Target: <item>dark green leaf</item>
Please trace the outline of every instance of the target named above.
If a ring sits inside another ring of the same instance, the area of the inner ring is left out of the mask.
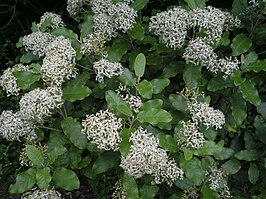
[[[44,158],[42,154],[35,146],[31,145],[26,145],[25,150],[28,157],[32,162],[34,165],[38,166],[42,166],[44,163]]]
[[[257,115],[254,120],[254,123],[253,124],[255,128],[256,135],[258,136],[259,140],[261,140],[265,145],[266,143],[266,124],[262,117],[258,115]]]
[[[215,153],[219,153],[223,148],[224,142],[222,139],[217,145],[215,142],[211,141],[205,141],[202,147],[201,147],[197,150],[196,150],[194,154],[199,156],[214,155]]]
[[[134,27],[126,32],[133,38],[137,40],[141,40],[140,41],[144,39],[145,35],[145,31],[143,26],[139,23],[135,23]]]
[[[187,102],[185,98],[183,96],[175,94],[171,94],[169,97],[169,99],[172,105],[175,109],[180,111],[182,112],[186,112],[187,106]]]
[[[133,177],[132,177],[127,174],[125,172],[122,178],[122,183],[123,187],[127,194],[128,199],[135,199],[139,198],[139,192],[137,184]]]
[[[48,149],[48,151],[46,153],[47,159],[49,163],[49,164],[53,164],[55,160],[56,160],[58,156],[63,155],[67,150],[66,148],[58,143],[58,145]]]
[[[150,99],[152,98],[153,88],[152,84],[148,81],[145,78],[144,80],[137,84],[136,87],[139,93],[142,97],[146,99]]]
[[[234,92],[230,98],[232,114],[234,118],[237,125],[240,126],[242,123],[247,117],[247,106],[245,101],[242,97],[238,92]]]
[[[108,169],[113,168],[113,167],[118,165],[120,156],[119,158],[119,156],[118,153],[115,153],[111,151],[103,153],[99,156],[98,157],[94,163],[92,168],[92,172],[95,174],[98,174],[106,172]]]
[[[253,71],[257,73],[262,71],[266,71],[266,60],[259,60],[250,64],[246,67],[247,71]]]
[[[252,184],[256,184],[257,180],[258,182],[259,174],[259,169],[256,163],[251,162],[250,165],[250,167],[248,171],[248,176],[249,180]]]
[[[44,21],[44,22],[41,23],[40,31],[43,32],[45,32],[47,28],[48,29],[52,24],[52,17],[48,17],[50,18],[46,18]]]
[[[35,55],[31,52],[27,52],[26,54],[22,55],[21,59],[20,57],[20,62],[23,63],[29,64],[30,63],[33,61],[37,61],[39,58],[39,56],[37,55]]]
[[[224,160],[228,159],[234,154],[234,150],[230,148],[225,148],[225,147],[219,152],[214,154],[214,157],[218,160]]]
[[[23,46],[23,37],[20,37],[17,43],[16,44],[16,48],[19,48]]]
[[[156,195],[159,190],[159,187],[155,185],[148,185],[144,184],[141,188],[140,190],[140,194],[141,198],[149,199],[153,199]]]
[[[126,85],[129,86],[134,86],[136,83],[136,78],[134,77],[132,72],[127,68],[123,68],[123,73],[117,78]]]
[[[255,86],[252,82],[248,81],[246,81],[242,83],[239,87],[241,92],[244,99],[248,101],[252,104],[256,106],[260,105],[261,100],[259,96],[258,92]]]
[[[257,160],[258,156],[257,151],[255,150],[243,150],[239,151],[239,152],[235,154],[235,157],[240,160],[252,161]]]
[[[168,79],[154,79],[149,82],[152,84],[153,88],[153,92],[154,94],[158,94],[162,92],[166,86],[167,87],[170,83],[170,80]]]
[[[13,72],[13,74],[17,79],[17,83],[18,87],[20,87],[22,89],[29,89],[32,84],[38,81],[39,81],[41,76],[38,74],[33,73],[28,71],[15,71],[17,72]]]
[[[190,65],[186,65],[183,75],[183,78],[185,82],[186,87],[189,89],[191,89],[199,86],[201,82],[201,67],[192,65],[193,64],[188,64]]]
[[[250,64],[252,65],[255,61],[255,64],[258,58],[258,54],[257,56],[256,52],[253,51],[244,56],[244,60],[242,61],[241,59],[241,61],[245,66],[249,66],[245,68],[247,68],[247,71],[248,69]]]
[[[146,63],[146,58],[144,54],[142,53],[140,53],[136,56],[134,64],[134,69],[136,76],[140,78],[141,77],[144,75]]]
[[[150,110],[142,111],[139,112],[137,116],[137,120],[142,123],[146,122],[150,124],[155,125],[159,123],[166,123],[171,122],[172,118],[171,114],[168,112],[162,109],[158,109],[152,108]]]
[[[78,189],[80,185],[80,182],[76,174],[71,170],[61,167],[57,167],[54,172],[52,177],[53,181],[56,186],[64,189],[68,191],[71,191],[75,189]]]
[[[41,190],[47,190],[48,186],[52,179],[50,173],[50,168],[48,167],[44,167],[46,168],[38,169],[36,172],[36,182],[38,186]]]
[[[257,105],[257,112],[261,114],[264,119],[266,120],[266,102],[264,102],[262,101],[258,107]]]
[[[93,31],[93,16],[91,15],[86,15],[84,21],[79,25],[80,29],[80,37],[83,38],[89,36]]]
[[[234,0],[233,2],[232,9],[232,13],[236,16],[241,17],[239,16],[244,16],[247,10],[248,6],[247,0]]]
[[[186,3],[187,1],[188,6],[192,9],[198,8],[202,8],[206,7],[206,0],[185,0]]]
[[[51,34],[55,36],[63,36],[67,39],[71,40],[72,41],[78,41],[78,35],[71,30],[64,27],[60,27],[62,28],[58,28],[51,31]]]
[[[142,105],[140,110],[145,111],[143,110],[148,110],[152,108],[158,109],[162,109],[161,108],[163,104],[163,100],[159,99],[151,99],[153,100],[149,100],[143,103],[143,105]]]
[[[123,128],[120,135],[122,139],[122,141],[119,146],[119,150],[122,156],[124,156],[129,153],[131,144],[129,141],[129,139],[132,131],[133,133],[134,129],[131,129]]]
[[[237,56],[246,52],[247,52],[252,45],[252,43],[250,39],[243,34],[240,34],[236,36],[232,41],[231,47],[232,51],[232,55],[235,56]]]
[[[73,102],[77,101],[78,100],[82,100],[90,95],[92,92],[87,86],[75,85],[70,85],[72,86],[68,86],[64,88],[63,89],[63,98],[68,101]]]
[[[168,151],[173,152],[173,153],[177,152],[178,148],[177,145],[176,140],[173,136],[162,133],[160,133],[155,136],[158,137],[160,145],[160,146]]]
[[[220,75],[217,76],[213,78],[208,82],[207,89],[209,91],[216,91],[221,90],[226,88],[234,86],[233,85],[233,83],[229,78],[225,79]]]
[[[235,86],[239,86],[240,85],[244,82],[246,81],[246,79],[241,77],[241,71],[240,70],[236,70],[236,72],[235,70],[231,76],[231,80],[232,79],[235,85]]]
[[[222,164],[221,168],[222,167],[226,175],[231,175],[235,174],[240,170],[241,166],[241,165],[239,161],[235,159],[230,159],[232,160],[229,160],[223,164]]]
[[[217,195],[215,191],[209,188],[208,186],[204,185],[203,185],[201,189],[201,191],[203,195],[203,199],[217,199]]]
[[[148,2],[150,0],[136,0],[130,5],[134,10],[138,11],[144,8]]]
[[[108,58],[114,62],[118,62],[122,59],[123,55],[127,53],[128,49],[128,45],[125,41],[117,39],[115,39],[112,44],[111,48],[108,51]]]

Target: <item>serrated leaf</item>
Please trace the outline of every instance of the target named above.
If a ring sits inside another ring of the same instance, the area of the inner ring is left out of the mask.
[[[149,100],[143,103],[143,105],[142,105],[140,110],[142,111],[152,109],[150,108],[160,109],[161,109],[161,108],[163,104],[163,100],[159,99],[151,99],[153,100]]]
[[[113,110],[119,115],[123,115],[129,117],[133,116],[133,114],[128,104],[115,92],[111,90],[107,91],[106,90],[105,96],[106,102],[107,100],[108,108],[111,108],[109,109]]]
[[[166,123],[171,122],[172,118],[171,114],[168,112],[162,109],[158,109],[152,108],[150,110],[140,111],[137,116],[137,120],[142,123],[146,122],[150,124],[155,125],[159,123]]]
[[[64,36],[65,38],[70,40],[71,41],[78,41],[78,35],[71,30],[64,27],[60,27],[62,28],[58,28],[51,31],[51,34],[54,36]]]
[[[250,161],[254,161],[257,160],[258,156],[257,151],[255,150],[242,150],[238,152],[235,155],[236,158],[240,160]]]
[[[141,198],[150,199],[154,199],[154,198],[158,192],[159,191],[159,187],[155,185],[148,185],[144,184],[141,188],[140,190],[140,194]]]
[[[141,40],[140,41],[144,39],[145,35],[145,31],[143,26],[139,23],[135,23],[133,28],[127,31],[128,34],[133,38],[137,40]]]
[[[61,126],[65,135],[67,136],[71,143],[73,143],[73,145],[80,149],[85,149],[87,146],[88,142],[85,134],[81,133],[81,129],[82,129],[80,122],[79,122],[71,117],[67,117],[61,122]]]
[[[243,34],[240,34],[236,36],[232,41],[231,47],[232,51],[232,55],[235,56],[237,56],[246,52],[247,52],[252,45],[252,43],[250,39]]]
[[[223,164],[222,164],[221,168],[223,168],[224,173],[227,175],[231,175],[235,174],[240,170],[241,166],[240,162],[239,161],[235,159],[230,159],[232,160],[229,160]]]
[[[201,82],[201,67],[192,65],[193,64],[187,64],[185,68],[183,74],[183,79],[185,82],[186,87],[189,89],[191,89],[199,86]]]
[[[261,102],[261,100],[259,96],[258,92],[255,86],[252,82],[246,80],[246,81],[243,82],[239,87],[241,92],[244,99],[248,101],[252,104],[256,106],[259,106]]]
[[[192,9],[198,8],[202,8],[206,7],[206,0],[185,0],[186,3],[187,1],[188,6]]]
[[[252,184],[256,184],[257,180],[258,181],[260,171],[259,173],[259,169],[256,163],[251,162],[250,165],[248,172],[248,176],[249,180]]]
[[[46,168],[38,169],[36,172],[36,182],[38,186],[41,190],[47,190],[48,187],[50,182],[51,182],[52,178],[50,174],[50,168],[48,167],[44,167]]]
[[[32,84],[38,81],[39,81],[41,76],[38,74],[33,73],[28,71],[16,71],[12,73],[14,74],[13,75],[18,79],[16,80],[18,87],[20,87],[22,89],[29,89]]]
[[[242,123],[247,117],[247,106],[245,101],[242,97],[238,92],[235,92],[230,98],[232,114],[237,125],[240,126]]]
[[[42,166],[44,163],[44,158],[41,152],[41,151],[34,146],[32,145],[26,145],[25,150],[28,157],[34,165],[38,166]]]
[[[20,61],[21,63],[25,63],[28,64],[34,61],[37,61],[39,58],[39,56],[34,54],[31,52],[27,52],[27,53],[21,56]]]
[[[9,192],[13,194],[20,194],[25,192],[31,189],[34,185],[36,183],[35,178],[35,170],[31,168],[26,171],[21,173],[20,173],[16,176],[16,180],[15,184],[11,185],[9,188]]]
[[[220,75],[219,75],[215,77],[214,77],[208,82],[207,89],[209,91],[216,91],[221,90],[226,88],[234,86],[233,85],[233,83],[229,78],[225,79]]]
[[[131,7],[135,10],[138,11],[144,8],[148,2],[150,0],[136,0],[129,6]]]
[[[183,96],[175,94],[171,94],[169,97],[169,99],[172,105],[175,109],[180,111],[182,112],[186,112],[187,106],[187,102],[185,98]]]
[[[133,177],[132,177],[127,174],[125,172],[122,178],[122,183],[123,187],[127,194],[128,199],[135,199],[139,198],[139,192],[137,184]]]
[[[199,156],[214,155],[215,153],[219,153],[223,148],[224,142],[222,139],[220,142],[216,144],[215,142],[211,141],[205,141],[202,147],[201,147],[197,150],[196,150],[194,154]]]
[[[86,15],[83,22],[79,25],[80,31],[80,37],[83,38],[90,35],[93,31],[93,16],[91,15]]]
[[[79,188],[80,184],[80,182],[76,174],[71,170],[61,167],[57,167],[54,171],[52,178],[54,183],[56,186],[64,189],[68,191],[72,191]]]
[[[144,80],[137,84],[136,86],[137,90],[142,97],[146,99],[150,99],[152,98],[153,88],[152,84],[148,81],[145,78]]]
[[[159,140],[160,146],[166,150],[174,153],[177,152],[178,149],[176,141],[173,136],[161,133],[157,134],[156,136]]]
[[[119,164],[119,160],[120,156],[118,154],[111,151],[108,151],[98,156],[98,157],[94,163],[92,167],[92,171],[94,174],[98,174],[106,172],[107,170],[116,166]]]
[[[257,61],[252,63],[247,66],[246,69],[248,71],[252,71],[257,73],[262,71],[266,71],[266,60],[259,60]]]
[[[128,44],[124,41],[117,39],[115,39],[112,44],[111,48],[108,51],[108,58],[114,62],[118,62],[122,59],[123,55],[127,53],[128,49]]]
[[[64,88],[63,89],[63,98],[68,101],[73,102],[77,101],[78,100],[82,100],[90,95],[92,92],[89,87],[81,85],[70,85],[72,86],[68,86]]]
[[[123,73],[117,78],[126,85],[129,86],[134,86],[136,83],[136,79],[133,75],[133,71],[132,73],[128,68],[123,68]]]
[[[201,162],[198,158],[194,157],[193,158],[189,160],[185,160],[184,156],[183,158],[182,156],[180,160],[180,165],[183,170],[184,170],[186,178],[187,178],[193,182],[194,182],[195,185],[199,186],[202,182],[204,179],[205,175],[205,171],[202,167]]]
[[[47,159],[49,163],[49,164],[53,164],[54,162],[59,156],[64,154],[67,150],[62,144],[61,146],[58,142],[58,145],[48,149],[48,151],[46,153]]]
[[[134,63],[134,69],[136,76],[140,78],[141,77],[144,75],[146,63],[146,58],[144,54],[143,53],[139,53],[136,57]]]
[[[152,84],[153,88],[153,92],[154,94],[158,94],[162,92],[170,83],[170,80],[168,79],[154,79],[149,82]]]

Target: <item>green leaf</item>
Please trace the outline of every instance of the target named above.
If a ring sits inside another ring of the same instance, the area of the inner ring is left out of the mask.
[[[148,2],[150,0],[136,0],[129,6],[131,7],[135,10],[138,11],[144,8]]]
[[[199,8],[203,8],[206,7],[206,0],[185,0],[185,1],[191,9]]]
[[[47,159],[49,163],[49,164],[53,164],[54,162],[58,157],[59,156],[64,154],[67,150],[63,145],[56,145],[58,146],[53,146],[51,149],[50,147],[46,153]]]
[[[118,165],[119,163],[119,157],[118,153],[115,153],[111,151],[109,151],[104,153],[99,156],[98,157],[94,163],[92,168],[92,172],[95,174],[98,174],[106,172],[108,169],[113,168],[113,167]]]
[[[240,34],[236,36],[232,41],[231,47],[232,51],[232,55],[235,56],[237,56],[246,52],[247,52],[252,45],[252,43],[250,39],[243,34]]]
[[[203,168],[202,167],[201,162],[198,158],[194,157],[190,160],[185,160],[184,156],[183,158],[182,156],[180,159],[180,165],[183,170],[184,170],[185,174],[186,177],[193,182],[194,182],[195,185],[199,186],[202,182],[203,181],[205,176],[205,172]]]
[[[175,109],[180,111],[182,112],[186,112],[187,106],[187,102],[185,98],[183,96],[175,94],[171,94],[169,97],[169,99],[172,105]]]
[[[258,156],[257,151],[255,150],[243,150],[239,151],[239,152],[235,154],[235,157],[240,160],[251,161],[257,160]]]
[[[253,51],[244,56],[244,60],[242,61],[241,59],[241,61],[244,65],[245,66],[250,66],[248,65],[252,64],[257,61],[258,57],[258,54],[257,56],[256,52]],[[249,70],[248,68],[250,67],[246,67],[247,70]]]
[[[136,86],[137,90],[142,97],[146,99],[150,99],[152,98],[153,88],[152,84],[148,81],[145,78],[144,80],[137,84]]]
[[[86,15],[83,22],[79,25],[80,31],[80,37],[83,38],[89,36],[92,32],[93,34],[93,16],[91,15]]]
[[[127,31],[127,32],[133,39],[140,40],[140,41],[144,39],[145,35],[145,31],[143,25],[142,27],[141,23],[135,23],[133,28]]]
[[[123,73],[118,77],[119,81],[123,82],[125,85],[130,86],[134,86],[136,83],[136,79],[133,75],[133,71],[132,73],[128,68],[123,68]]]
[[[16,44],[16,48],[21,48],[23,45],[23,37],[22,38],[21,36]]]
[[[248,6],[247,0],[234,0],[233,3],[232,8],[232,12],[234,15],[239,17],[244,16],[247,10]]]
[[[231,80],[232,79],[235,85],[235,86],[239,86],[240,85],[244,82],[246,81],[246,79],[241,77],[241,71],[240,70],[236,70],[236,72],[235,70],[231,76]]]
[[[262,141],[265,145],[266,143],[266,124],[262,117],[258,115],[257,115],[254,120],[253,127],[254,125],[256,134],[260,141]]]
[[[47,28],[49,28],[52,24],[52,17],[48,17],[50,18],[46,18],[44,21],[44,22],[41,23],[40,31],[43,32],[45,32]]]
[[[183,79],[185,82],[186,87],[189,89],[191,89],[199,86],[201,82],[201,67],[192,65],[193,64],[187,64],[185,68],[183,74]]]
[[[119,150],[122,156],[124,156],[129,153],[131,144],[129,141],[129,139],[132,131],[133,133],[134,129],[131,129],[123,128],[121,131],[120,135],[122,139],[122,141],[119,146]]]
[[[125,55],[127,53],[128,49],[128,45],[125,41],[117,39],[115,39],[112,44],[111,48],[108,51],[108,58],[114,62],[118,62],[122,59],[123,55]]]
[[[226,88],[234,86],[233,85],[233,83],[229,78],[225,79],[220,75],[219,75],[215,77],[214,77],[208,82],[207,89],[209,91],[216,91],[221,90]]]
[[[73,102],[77,101],[78,100],[82,100],[90,95],[92,92],[89,88],[89,87],[81,85],[70,85],[72,86],[67,86],[64,88],[63,89],[63,98],[68,101]]]
[[[257,180],[258,182],[259,174],[259,169],[256,163],[251,162],[250,165],[250,167],[248,171],[248,176],[249,180],[252,184],[256,184]]]
[[[141,198],[150,199],[154,199],[154,198],[158,192],[159,191],[159,187],[155,185],[148,185],[144,184],[141,188],[140,190],[140,194]]]
[[[143,105],[142,105],[140,110],[143,111],[148,110],[152,108],[158,109],[162,109],[161,108],[163,104],[163,100],[161,99],[151,99],[153,100],[149,100],[143,103]]]
[[[156,137],[158,137],[160,145],[160,146],[166,150],[174,153],[178,151],[178,149],[177,145],[176,140],[173,136],[161,133],[157,134]]]
[[[199,156],[214,155],[215,153],[219,153],[223,148],[224,142],[222,139],[217,145],[215,142],[211,141],[205,141],[202,147],[201,147],[197,150],[196,150],[194,154]]]
[[[31,145],[26,145],[25,150],[28,157],[32,162],[34,165],[38,166],[42,166],[44,163],[44,158],[42,154],[35,146]]]
[[[203,195],[203,199],[217,199],[217,195],[215,191],[209,188],[208,186],[204,185],[203,185],[201,189],[201,191]]]
[[[135,199],[139,198],[139,192],[137,184],[133,177],[132,177],[127,174],[125,172],[122,178],[122,183],[123,187],[127,194],[128,199]]]
[[[259,60],[250,64],[246,67],[247,71],[252,71],[257,73],[262,71],[266,71],[266,60]]]
[[[39,81],[41,76],[38,74],[33,73],[28,71],[16,71],[12,73],[14,74],[13,75],[17,78],[17,83],[18,87],[20,87],[22,89],[29,89],[32,84],[38,81]]]
[[[11,185],[9,188],[9,192],[13,194],[20,194],[25,192],[31,189],[36,182],[35,179],[35,170],[32,168],[31,168],[26,171],[21,173],[20,173],[16,176],[16,180],[15,184]]]
[[[219,152],[214,154],[214,157],[218,160],[224,160],[228,159],[234,154],[234,150],[230,148],[225,148],[225,147]]]
[[[258,107],[257,105],[257,112],[261,114],[264,119],[266,120],[266,102],[264,102],[262,101]]]
[[[240,170],[241,166],[240,162],[239,161],[235,159],[230,159],[232,160],[229,160],[223,164],[222,164],[221,168],[222,167],[224,172],[225,172],[226,175],[231,175],[235,174]]]
[[[128,104],[124,101],[123,100],[117,93],[111,90],[107,91],[106,90],[105,96],[106,102],[107,100],[108,108],[109,108],[114,111],[115,111],[117,115],[121,115],[121,114],[125,116],[129,117],[133,116],[133,114]]]
[[[38,55],[35,55],[31,52],[27,52],[27,53],[21,56],[20,61],[21,63],[25,63],[28,64],[34,61],[36,61],[40,58],[39,57]]]
[[[171,114],[168,112],[162,109],[158,109],[152,108],[150,110],[142,111],[139,112],[137,116],[137,120],[142,123],[146,122],[150,124],[155,125],[159,123],[166,123],[171,122],[172,118]]]
[[[38,186],[41,190],[47,190],[48,186],[52,179],[50,173],[50,168],[48,167],[44,167],[46,168],[38,169],[36,172],[36,182]]]
[[[134,64],[134,69],[136,76],[140,78],[141,77],[144,75],[146,63],[146,58],[144,54],[142,53],[140,53],[136,56]]]
[[[170,80],[168,79],[154,79],[149,82],[152,84],[153,88],[153,92],[154,94],[158,94],[162,92],[165,88],[166,87],[170,84]]]
[[[54,36],[64,36],[65,38],[70,40],[71,41],[78,41],[78,35],[71,30],[64,27],[60,27],[62,28],[58,28],[51,31],[51,34]]]
[[[259,96],[258,92],[254,84],[250,81],[247,81],[246,79],[246,81],[242,83],[239,87],[241,92],[244,99],[248,101],[252,104],[256,106],[259,106],[261,102],[261,100]]]
[[[78,148],[80,149],[84,149],[88,146],[87,145],[88,142],[85,134],[81,133],[81,129],[82,129],[80,122],[79,122],[71,117],[67,117],[61,122],[61,126],[65,135],[66,135],[71,142],[72,143]]]
[[[232,114],[237,125],[240,126],[242,123],[247,117],[247,106],[245,101],[242,97],[238,92],[234,92],[230,98]]]

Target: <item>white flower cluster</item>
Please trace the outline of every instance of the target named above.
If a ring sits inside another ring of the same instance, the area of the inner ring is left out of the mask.
[[[21,113],[22,112],[14,112],[10,110],[6,110],[1,113],[0,118],[0,136],[10,141],[17,140],[21,139],[19,138],[21,137],[25,137],[28,139],[33,139],[35,136],[35,126],[31,120],[29,120],[25,119]]]
[[[146,174],[149,174],[155,177],[154,182],[157,184],[164,182],[171,186],[174,181],[178,179],[182,179],[184,174],[182,170],[177,167],[174,160],[169,159],[165,150],[159,147],[159,140],[142,128],[140,128],[130,135],[130,140],[132,143],[129,154],[121,157],[121,162],[120,166],[124,169],[126,173],[135,178],[139,178]]]
[[[104,45],[106,42],[106,38],[103,34],[93,33],[88,36],[82,39],[81,44],[81,53],[83,54],[88,53],[89,55],[93,54],[97,54],[104,55],[105,46]]]
[[[113,3],[112,0],[92,0],[91,4],[92,6],[92,11],[95,13],[94,18],[94,29],[95,33],[101,34],[105,35],[107,39],[111,39],[111,38],[116,36],[117,34],[117,30],[122,30],[120,31],[125,32],[130,29],[133,28],[133,24],[135,23],[135,19],[137,16],[137,12],[126,3],[125,2]]]
[[[211,187],[209,188],[215,191],[220,188],[220,184],[224,177],[224,175],[222,171],[221,170],[214,167],[212,167],[210,172],[207,172],[208,176],[207,178],[209,183],[210,183],[209,187]]]
[[[48,20],[52,20],[51,21],[50,27],[53,29],[60,28],[60,27],[64,27],[65,25],[65,24],[62,20],[61,16],[57,14],[50,12],[45,12],[41,17],[40,21],[37,25],[39,29],[40,29],[44,22]]]
[[[71,44],[70,40],[66,39],[62,36],[59,36],[52,42],[47,46],[45,56],[41,69],[42,77],[45,82],[49,84],[53,85],[62,86],[60,85],[64,82],[64,78],[69,79],[72,77],[75,77],[77,73],[77,69],[75,67],[75,59],[76,53],[74,49],[71,45]]]
[[[124,101],[126,101],[129,105],[131,109],[132,110],[136,113],[140,112],[139,111],[139,110],[143,104],[141,99],[140,97],[136,95],[132,95],[130,92],[130,88],[126,87],[128,86],[119,85],[119,87],[116,91]]]
[[[184,190],[184,192],[181,198],[182,199],[198,199],[200,198],[199,189],[199,187],[198,189],[195,185],[188,188],[189,189]]]
[[[205,42],[202,38],[199,37],[195,39],[190,41],[184,52],[183,57],[186,61],[186,63],[191,63],[196,65],[200,65],[205,67],[211,72],[216,74],[217,72],[221,72],[223,73],[223,77],[226,78],[232,74],[233,72],[239,68],[239,63],[240,63],[237,59],[237,58],[232,59],[232,57],[227,57],[224,59],[219,59],[217,54],[216,54],[211,46]]]
[[[234,197],[232,196],[229,188],[227,185],[223,185],[223,187],[218,193],[218,198],[221,199],[230,199]]]
[[[187,122],[182,122],[182,126],[183,125],[180,131],[177,136],[178,137],[177,142],[181,147],[188,148],[193,148],[198,149],[202,147],[205,141],[205,138],[203,133],[199,131],[197,123],[196,123],[189,121]]]
[[[188,14],[186,10],[181,8],[173,8],[173,9],[159,13],[156,15],[151,17],[150,20],[149,26],[149,30],[154,32],[156,36],[162,36],[162,42],[166,44],[167,46],[175,49],[178,48],[182,47],[184,44],[187,33],[188,25]]]
[[[26,51],[32,51],[34,55],[44,56],[46,51],[47,46],[53,41],[54,37],[49,33],[38,32],[34,32],[30,34],[23,37],[23,46],[24,46]]]
[[[93,68],[96,74],[96,81],[100,82],[101,84],[104,80],[104,76],[110,78],[114,76],[118,76],[122,74],[123,70],[123,66],[119,63],[113,63],[107,60],[102,58],[101,60],[93,63]]]
[[[121,180],[118,180],[115,184],[114,188],[115,190],[112,195],[112,199],[128,199],[127,194],[124,189],[122,185],[122,184]]]
[[[83,127],[82,132],[87,135],[87,137],[92,143],[96,144],[99,149],[109,150],[113,150],[115,151],[119,149],[119,144],[122,140],[120,136],[119,135],[119,131],[122,127],[122,119],[117,117],[111,112],[108,110],[102,111],[104,110],[101,110],[95,114],[89,115],[88,114],[86,119],[82,121],[82,125]]]
[[[44,117],[46,117],[50,115],[52,109],[59,108],[62,104],[62,92],[61,88],[57,87],[48,87],[47,89],[43,89],[37,88],[27,93],[20,99],[19,104],[20,108],[20,112],[23,118],[30,120],[33,120],[38,122],[42,121]]]
[[[55,190],[49,190],[43,191],[36,189],[37,190],[33,190],[23,194],[24,195],[20,198],[23,199],[62,199],[61,195],[62,194]]]
[[[3,74],[0,78],[0,86],[6,91],[7,95],[8,96],[13,95],[18,96],[19,94],[20,89],[17,84],[17,79],[13,74],[13,72],[20,71],[28,71],[29,69],[29,67],[21,64],[17,64],[11,68],[6,69],[3,73]]]
[[[80,21],[80,14],[82,14],[84,12],[83,7],[84,6],[88,4],[89,4],[90,0],[67,0],[67,8],[66,8],[69,13],[69,14],[72,18],[78,22]]]

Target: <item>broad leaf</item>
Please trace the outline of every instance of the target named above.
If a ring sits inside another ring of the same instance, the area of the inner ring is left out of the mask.
[[[98,174],[106,172],[108,169],[113,168],[113,167],[118,165],[119,163],[119,157],[118,153],[117,153],[110,151],[108,152],[106,152],[98,156],[98,157],[94,163],[92,168],[92,172],[95,174]]]
[[[84,21],[79,25],[80,29],[80,37],[83,38],[89,36],[93,31],[93,16],[91,15],[86,15]]]
[[[71,117],[67,117],[61,122],[61,126],[65,135],[66,135],[71,142],[72,143],[78,148],[80,149],[84,149],[88,146],[87,145],[88,142],[85,134],[81,133],[81,129],[82,129],[80,122],[79,122]]]
[[[248,172],[248,176],[249,180],[252,184],[256,184],[257,180],[258,182],[259,174],[259,169],[256,163],[251,162],[250,165]]]
[[[248,1],[246,0],[234,0],[233,2],[232,9],[232,13],[236,16],[240,17],[245,16],[246,10],[247,12],[248,5]]]
[[[185,0],[186,3],[187,1],[188,6],[192,9],[198,8],[202,8],[206,7],[206,0]]]
[[[159,190],[159,187],[155,185],[148,185],[144,184],[141,188],[140,190],[140,194],[141,198],[149,199],[153,199],[155,197]]]
[[[30,63],[34,61],[37,61],[39,58],[39,56],[34,54],[31,52],[27,52],[27,53],[22,55],[20,59],[20,62],[23,63],[29,64]]]
[[[163,104],[163,100],[161,99],[151,99],[153,100],[149,100],[143,103],[143,105],[142,105],[140,110],[142,111],[147,110],[147,111],[151,109],[151,108],[160,109],[161,109],[161,108]]]
[[[253,71],[257,73],[262,71],[266,71],[266,60],[259,60],[250,64],[246,67],[247,71]]]
[[[123,68],[123,73],[117,78],[126,85],[129,86],[134,86],[136,83],[136,79],[133,75],[133,71],[132,73],[128,68]]]
[[[160,145],[160,146],[168,151],[173,152],[173,153],[177,152],[178,148],[177,145],[176,140],[173,136],[162,133],[160,133],[155,136],[158,137]]]
[[[122,139],[122,141],[119,146],[119,150],[122,156],[124,156],[129,153],[131,144],[129,141],[129,139],[132,131],[133,133],[134,129],[131,129],[123,128],[120,135]]]
[[[64,27],[60,27],[62,28],[58,28],[51,31],[51,34],[55,36],[63,36],[67,39],[71,40],[72,41],[78,41],[78,35],[71,30]]]
[[[134,27],[126,32],[133,38],[137,40],[141,40],[140,41],[144,39],[145,35],[145,31],[143,26],[139,23],[135,23]]]
[[[196,150],[194,154],[199,156],[214,155],[215,153],[219,153],[223,148],[224,142],[222,139],[217,145],[215,142],[211,141],[205,141],[202,147],[201,147],[197,150]]]
[[[118,62],[122,59],[123,55],[127,53],[128,49],[128,44],[124,41],[117,39],[115,39],[112,43],[112,45],[110,49],[108,51],[108,58],[114,62]]]
[[[172,105],[175,109],[180,111],[182,112],[186,112],[187,106],[187,102],[185,98],[183,96],[175,94],[171,94],[169,97],[169,99]]]
[[[145,78],[144,80],[137,84],[136,87],[139,93],[142,97],[146,99],[150,99],[152,98],[153,88],[152,84],[148,81]]]
[[[241,165],[239,161],[235,159],[230,159],[232,160],[229,160],[223,164],[222,164],[221,168],[222,167],[225,173],[226,174],[231,175],[235,174],[240,170],[241,166]]]
[[[34,165],[38,166],[42,166],[44,163],[44,158],[42,154],[35,146],[31,145],[26,145],[25,150],[28,157]]]
[[[87,86],[79,85],[70,85],[72,86],[68,86],[64,88],[63,89],[63,98],[68,101],[73,102],[74,102],[78,100],[82,100],[90,95],[92,92]]]
[[[233,85],[233,83],[229,78],[225,79],[220,75],[219,75],[215,77],[214,77],[208,82],[207,89],[209,91],[216,91],[221,90],[226,88],[234,86]]]
[[[59,156],[64,154],[67,150],[63,145],[56,145],[58,146],[53,146],[53,147],[48,149],[48,151],[46,153],[47,159],[49,164],[53,164],[54,162]]]
[[[155,125],[159,123],[166,123],[171,122],[172,118],[171,114],[168,112],[162,109],[158,109],[152,108],[150,110],[142,111],[139,112],[137,116],[137,120],[142,123],[146,122],[150,124]]]
[[[237,125],[240,126],[242,123],[247,117],[247,107],[246,102],[238,92],[235,92],[230,98],[232,114],[234,118]]]
[[[50,173],[50,168],[48,167],[44,167],[46,168],[38,169],[36,172],[36,182],[38,186],[41,190],[47,190],[48,186],[52,179]]]
[[[261,100],[259,96],[258,92],[255,86],[252,82],[246,80],[246,81],[242,83],[239,87],[241,92],[244,99],[248,101],[252,104],[256,106],[260,105]]]
[[[236,36],[232,41],[231,47],[232,51],[232,55],[235,56],[237,56],[246,52],[247,52],[252,45],[252,43],[250,39],[243,34],[240,34]]]
[[[201,67],[192,65],[193,64],[188,64],[188,66],[187,64],[183,73],[183,79],[185,82],[185,84],[188,89],[191,89],[199,86],[201,82]]]
[[[230,148],[225,148],[225,147],[219,152],[214,154],[214,157],[218,160],[224,160],[228,159],[234,154],[234,150]]]
[[[257,151],[255,150],[243,150],[239,151],[239,152],[235,154],[235,157],[240,160],[250,161],[254,161],[257,160],[258,156]]]
[[[127,194],[128,199],[135,199],[139,198],[139,192],[137,184],[133,177],[132,177],[127,174],[125,172],[122,178],[122,183],[123,187]]]
[[[74,189],[78,189],[80,185],[80,182],[76,174],[71,170],[61,167],[57,167],[54,172],[52,177],[53,181],[56,186],[64,189],[68,191],[73,191]]]
[[[39,81],[41,76],[38,74],[33,73],[28,71],[15,71],[17,72],[13,72],[13,74],[17,79],[17,83],[18,87],[20,87],[22,89],[29,89],[32,84],[38,81]]]
[[[148,2],[150,0],[136,0],[130,5],[134,10],[138,11],[144,8]]]
[[[153,88],[153,92],[154,94],[158,94],[162,92],[165,88],[166,87],[170,84],[170,80],[168,79],[154,79],[149,82],[152,84]]]
[[[134,64],[134,69],[136,76],[140,78],[141,77],[144,75],[146,63],[146,58],[144,54],[142,53],[140,53],[136,56]]]
[[[266,124],[264,120],[261,116],[257,115],[254,120],[253,126],[255,127],[255,131],[257,136],[258,136],[259,140],[261,140],[265,145],[266,143],[266,133],[265,128],[266,130]]]
[[[204,185],[203,185],[201,189],[201,191],[203,195],[203,199],[217,199],[217,195],[215,191],[209,188],[211,187]]]

